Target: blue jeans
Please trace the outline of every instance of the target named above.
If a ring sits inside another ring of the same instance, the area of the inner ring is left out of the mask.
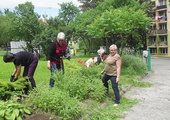
[[[118,83],[116,83],[116,76],[110,76],[106,74],[105,73],[102,79],[102,81],[108,92],[109,89],[108,80],[111,80],[112,86],[113,91],[115,96],[115,103],[118,104],[120,103],[120,95],[118,87]]]
[[[52,75],[56,74],[57,69],[58,71],[61,70],[62,70],[62,71],[64,75],[64,64],[62,63],[60,64],[51,64],[51,71],[50,84],[49,82],[50,87],[54,87],[54,83],[55,81],[52,77]]]

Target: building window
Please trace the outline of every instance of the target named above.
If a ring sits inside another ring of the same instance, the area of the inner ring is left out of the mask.
[[[162,23],[164,24],[159,24],[160,31],[161,30],[166,30],[167,28],[167,27],[166,23]]]
[[[150,53],[152,54],[156,54],[157,52],[156,48],[150,48]]]
[[[159,0],[160,6],[165,5],[166,5],[166,0]]]
[[[167,54],[167,48],[160,48],[160,53],[163,54]]]
[[[156,36],[151,36],[150,39],[149,43],[151,43],[148,45],[153,45],[156,41]]]
[[[149,28],[152,30],[156,30],[156,24],[155,24]]]
[[[167,42],[167,36],[160,36],[160,41],[163,42]]]

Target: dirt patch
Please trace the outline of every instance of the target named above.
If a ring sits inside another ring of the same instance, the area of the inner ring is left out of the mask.
[[[24,116],[24,120],[59,120],[59,117],[56,117],[55,115],[55,117],[47,113],[41,112],[42,111],[38,111],[30,115],[26,115]]]

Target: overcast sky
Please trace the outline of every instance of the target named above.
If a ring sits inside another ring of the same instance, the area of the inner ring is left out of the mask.
[[[11,10],[12,12],[14,8],[15,7],[19,5],[17,4],[23,4],[28,1],[28,2],[32,2],[32,4],[33,4],[35,8],[35,12],[36,12],[41,15],[45,14],[49,16],[50,18],[50,16],[54,17],[58,15],[58,11],[60,8],[58,4],[65,2],[65,3],[67,2],[71,2],[78,7],[80,3],[76,0],[0,0],[0,10],[2,11],[7,8]]]

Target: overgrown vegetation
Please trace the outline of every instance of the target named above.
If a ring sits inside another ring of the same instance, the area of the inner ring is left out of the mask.
[[[52,89],[49,87],[49,83],[50,71],[47,70],[46,65],[46,61],[40,60],[37,69],[35,73],[35,77],[37,85],[36,89],[30,91],[29,95],[25,98],[22,97],[21,94],[19,95],[14,92],[16,96],[21,96],[19,102],[17,103],[23,105],[33,109],[30,111],[35,111],[39,110],[47,113],[51,116],[54,116],[50,119],[55,119],[59,118],[64,120],[89,119],[93,120],[100,119],[104,120],[113,119],[117,119],[123,117],[123,112],[139,101],[135,100],[130,100],[126,98],[121,98],[121,103],[119,107],[113,109],[113,101],[114,99],[113,92],[110,85],[109,95],[105,94],[105,89],[102,84],[101,79],[100,71],[103,69],[104,65],[102,62],[99,66],[94,65],[89,68],[84,67],[79,61],[83,61],[88,59],[90,57],[74,57],[69,61],[64,59],[65,65],[65,74],[63,75],[59,72],[53,76],[55,79],[55,85]],[[146,64],[143,62],[141,57],[137,56],[127,55],[123,55],[122,58],[123,63],[121,76],[121,80],[119,84],[120,91],[125,85],[131,85],[139,87],[146,87],[152,84],[144,82],[136,78],[143,75],[147,72]],[[13,83],[9,83],[9,77],[13,69],[13,64],[7,64],[3,63],[2,67],[7,69],[3,69],[3,75],[1,71],[0,79],[1,83],[14,85],[16,84],[19,85],[18,81]],[[10,94],[12,97],[6,97],[5,102],[12,99],[14,94]],[[24,88],[22,87],[16,86],[16,90]],[[8,89],[6,87],[2,87],[7,93]],[[3,112],[10,108],[2,108]],[[16,114],[22,118],[24,118],[22,114]],[[1,118],[6,118],[0,114]],[[5,91],[0,92],[5,94]],[[1,95],[1,100],[4,97]],[[14,101],[12,104],[16,104]],[[15,108],[19,110],[21,108]]]
[[[30,87],[29,86],[29,85],[28,81],[24,78],[22,78],[20,79],[15,82],[7,82],[4,80],[3,82],[1,79],[0,86],[0,96],[1,100],[7,100],[11,98],[11,96],[15,95],[17,94],[18,96],[25,92],[26,86]]]

